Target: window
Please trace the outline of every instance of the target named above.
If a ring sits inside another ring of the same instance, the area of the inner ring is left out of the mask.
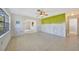
[[[9,17],[0,7],[0,35],[1,35],[7,32],[8,30],[9,32]]]

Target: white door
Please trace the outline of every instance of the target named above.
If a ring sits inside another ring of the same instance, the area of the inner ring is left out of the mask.
[[[77,18],[75,17],[73,17],[69,19],[69,33],[72,34],[77,34]]]

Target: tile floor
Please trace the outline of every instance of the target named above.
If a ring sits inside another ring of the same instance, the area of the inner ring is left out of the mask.
[[[69,37],[65,38],[53,35],[45,33],[39,32],[35,33],[30,33],[19,36],[12,38],[8,45],[6,49],[6,51],[78,51],[79,49],[79,37],[74,35],[72,35]]]

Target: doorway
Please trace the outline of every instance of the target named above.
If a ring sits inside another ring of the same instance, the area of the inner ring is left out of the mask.
[[[26,20],[26,22],[25,20],[23,24],[24,30],[24,32],[27,33],[36,31],[36,21],[34,20]]]
[[[69,35],[77,35],[77,17],[75,16],[70,16],[68,20],[69,20],[69,29],[68,27],[69,31]]]

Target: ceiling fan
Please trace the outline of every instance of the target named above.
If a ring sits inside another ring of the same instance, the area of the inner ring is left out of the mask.
[[[47,12],[43,10],[39,9],[37,11],[40,16],[48,16]]]

